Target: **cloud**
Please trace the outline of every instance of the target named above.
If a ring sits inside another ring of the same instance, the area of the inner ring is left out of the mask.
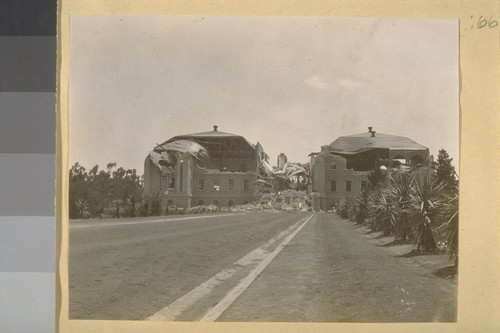
[[[338,84],[342,87],[346,89],[352,89],[360,87],[362,84],[361,82],[356,80],[351,79],[347,78],[349,79],[338,79]]]
[[[334,89],[336,88],[331,84],[331,82],[326,81],[319,75],[315,75],[311,77],[310,77],[304,81],[305,84],[311,87],[316,88],[321,90]]]
[[[348,78],[339,78],[333,82],[325,79],[319,75],[313,75],[305,80],[304,82],[307,86],[321,90],[334,90],[343,89],[348,90],[357,88],[361,86],[362,82],[354,79]]]

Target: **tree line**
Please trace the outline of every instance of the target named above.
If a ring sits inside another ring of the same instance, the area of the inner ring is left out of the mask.
[[[160,196],[156,194],[146,195],[143,194],[143,181],[142,177],[138,175],[136,169],[126,169],[122,167],[117,167],[116,162],[108,163],[105,169],[99,170],[98,164],[88,170],[77,162],[73,165],[69,171],[69,217],[73,219],[76,218],[112,218],[141,216],[160,215]]]

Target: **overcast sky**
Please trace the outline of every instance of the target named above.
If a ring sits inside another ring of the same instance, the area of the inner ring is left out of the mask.
[[[176,135],[213,130],[211,125],[218,125],[220,131],[242,135],[253,143],[260,142],[275,166],[278,153],[284,152],[292,162],[307,162],[309,153],[320,150],[321,145],[328,144],[340,136],[364,132],[372,125],[377,132],[405,136],[427,147],[436,158],[438,149],[445,148],[453,158],[458,170],[459,109],[458,20],[403,20],[360,18],[165,16],[71,16],[70,123],[70,164],[78,162],[88,168],[98,163],[102,169],[110,161],[126,168],[136,168],[142,175],[144,158],[154,146]]]

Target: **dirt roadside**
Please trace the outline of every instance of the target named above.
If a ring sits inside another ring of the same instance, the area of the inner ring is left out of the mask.
[[[435,270],[449,265],[447,256],[439,255],[404,257],[411,250],[412,244],[390,245],[391,240],[369,232],[332,214],[317,214],[282,252],[218,320],[221,321],[329,322],[452,322],[456,320],[457,297],[456,280],[440,278],[434,274]]]

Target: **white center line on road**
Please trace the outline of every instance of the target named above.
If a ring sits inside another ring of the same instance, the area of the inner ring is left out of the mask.
[[[179,218],[172,218],[168,219],[164,218],[162,219],[142,221],[130,222],[115,222],[98,224],[92,225],[83,225],[69,226],[70,229],[91,228],[99,227],[118,226],[132,225],[143,224],[158,223],[174,221],[189,220],[206,218],[210,218],[230,216],[236,215],[238,214],[220,214],[218,215],[211,215],[195,216]],[[244,212],[239,214],[245,214]]]
[[[283,238],[291,234],[295,235],[299,231],[293,229],[301,229],[306,222],[312,217],[312,215],[308,218],[302,218],[287,229],[272,238],[263,245],[236,261],[232,266],[225,269],[218,273],[166,307],[145,319],[151,321],[173,321],[184,311],[212,291],[214,287],[221,284],[226,280],[231,278],[243,268],[256,263],[265,261],[270,255],[267,249]],[[278,247],[284,246],[282,242]]]
[[[246,290],[257,277],[271,262],[308,222],[314,215],[310,215],[307,220],[298,227],[294,232],[284,239],[282,243],[271,253],[245,278],[235,287],[217,304],[208,311],[199,321],[212,322],[218,319],[222,314],[241,294],[245,290]]]

